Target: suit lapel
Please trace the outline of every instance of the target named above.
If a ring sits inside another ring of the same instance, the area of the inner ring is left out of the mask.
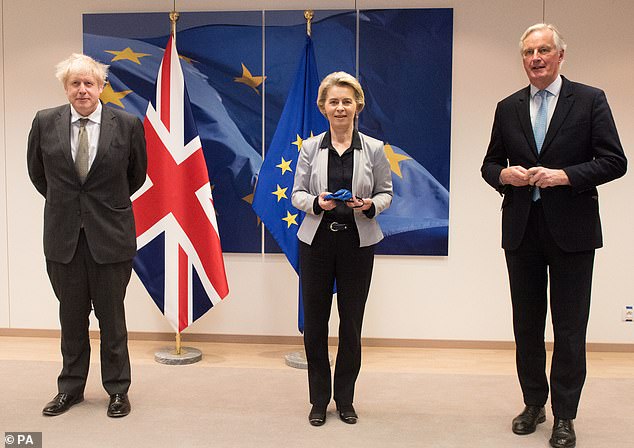
[[[71,118],[70,109],[70,105],[67,105],[61,109],[56,122],[56,128],[58,135],[61,150],[62,150],[67,161],[74,171],[74,162],[72,156],[70,137],[70,122]]]
[[[562,76],[562,85],[559,100],[558,100],[545,137],[541,152],[542,154],[549,149],[549,146],[568,115],[574,102],[574,95],[570,84],[567,79]]]
[[[87,176],[87,180],[93,171],[95,170],[104,158],[110,146],[111,142],[116,126],[116,117],[110,109],[104,106],[102,109],[102,113],[98,146],[96,155]]]
[[[516,103],[516,112],[526,139],[535,155],[537,155],[537,149],[530,117],[530,86],[520,92],[518,100]]]

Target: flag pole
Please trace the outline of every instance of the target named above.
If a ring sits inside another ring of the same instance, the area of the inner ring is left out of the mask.
[[[170,33],[175,43],[176,41],[176,23],[179,18],[179,14],[176,10],[176,0],[173,0],[173,10],[169,13],[170,27]],[[182,353],[181,340],[181,335],[178,331],[175,338],[176,343],[175,352],[179,357]]]
[[[190,347],[182,347],[181,342],[181,332],[177,330],[175,337],[175,350],[173,351],[168,348],[163,348],[155,353],[155,361],[162,364],[175,365],[183,365],[196,363],[202,359],[202,352],[196,348]],[[176,11],[175,0],[173,1],[173,10],[169,13],[170,27],[170,33],[175,46],[176,40],[176,22],[178,21],[180,13]]]
[[[285,360],[285,364],[291,367],[301,369],[307,369],[308,367],[306,355],[305,350],[295,351],[288,353],[284,356]],[[308,37],[312,39],[312,21],[314,17],[314,11],[309,9],[304,11],[304,17],[306,20],[306,32]],[[333,363],[332,356],[328,352],[329,364],[332,365]]]

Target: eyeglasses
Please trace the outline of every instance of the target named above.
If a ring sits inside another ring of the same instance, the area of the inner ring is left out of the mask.
[[[525,49],[522,51],[522,55],[524,58],[528,58],[533,56],[536,53],[541,56],[545,56],[551,53],[555,50],[554,48],[545,46],[546,47],[541,47],[533,49]]]

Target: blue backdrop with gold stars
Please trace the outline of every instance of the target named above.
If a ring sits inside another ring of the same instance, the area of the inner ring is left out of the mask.
[[[392,169],[395,195],[392,206],[378,218],[386,236],[376,250],[381,254],[448,255],[453,9],[385,9],[352,11],[316,11],[311,32],[319,78],[331,72],[342,70],[358,76],[366,94],[366,107],[360,116],[359,131],[383,140]],[[306,29],[303,11],[250,11],[246,12],[181,12],[177,30],[177,45],[212,184],[221,241],[224,252],[260,252],[262,248],[261,224],[251,207],[254,183],[282,112],[305,42]],[[84,52],[110,66],[109,81],[101,97],[105,105],[124,109],[144,119],[148,101],[155,102],[154,84],[169,32],[169,21],[167,13],[84,14],[83,18]],[[269,234],[265,233],[265,251],[280,251]]]

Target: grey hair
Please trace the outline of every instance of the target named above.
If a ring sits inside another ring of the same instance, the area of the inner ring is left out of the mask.
[[[74,75],[91,75],[96,79],[99,87],[104,87],[107,77],[108,65],[103,64],[84,54],[73,53],[71,56],[56,65],[56,77],[65,87],[70,77]]]
[[[543,30],[548,29],[552,31],[555,45],[558,51],[565,51],[567,46],[564,40],[562,35],[559,31],[555,26],[551,24],[541,23],[537,23],[537,24],[530,26],[522,35],[519,42],[520,52],[522,52],[525,39],[532,33],[539,30]]]

